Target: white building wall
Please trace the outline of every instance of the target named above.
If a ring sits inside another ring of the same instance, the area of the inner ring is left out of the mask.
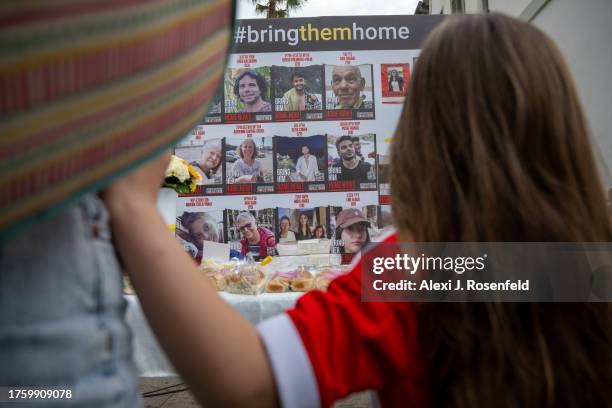
[[[612,170],[612,4],[612,0],[551,0],[534,19],[533,23],[551,36],[560,48],[569,64],[580,94],[581,100],[593,134],[607,168]],[[605,174],[607,187],[612,188],[612,180],[609,169]]]
[[[517,17],[533,17],[532,22],[553,38],[564,55],[576,82],[583,106],[602,161],[605,181],[608,187],[612,188],[612,124],[612,81],[610,72],[612,72],[612,0],[488,0],[489,10],[502,12]],[[433,0],[432,14],[439,14],[442,5],[446,14],[450,14],[450,0]],[[466,11],[470,12],[482,6],[482,0],[465,0]],[[543,5],[535,16],[525,16],[525,11],[534,11],[534,5]]]

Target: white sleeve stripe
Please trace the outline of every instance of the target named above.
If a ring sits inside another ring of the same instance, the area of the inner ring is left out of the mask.
[[[298,331],[287,314],[282,314],[266,320],[258,325],[258,331],[267,351],[274,375],[282,407],[288,408],[301,407],[307,408],[320,406],[320,398],[314,372]]]

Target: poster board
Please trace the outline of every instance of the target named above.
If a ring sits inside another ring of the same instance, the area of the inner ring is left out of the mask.
[[[202,240],[189,237],[202,232],[181,224],[185,212],[210,213],[216,230],[215,240],[230,244],[233,256],[245,252],[245,228],[240,229],[237,220],[241,212],[249,212],[252,218],[243,217],[242,226],[250,225],[244,219],[253,219],[262,236],[286,241],[288,235],[282,224],[288,224],[293,236],[309,236],[302,222],[313,236],[316,228],[333,242],[332,253],[346,253],[335,220],[342,209],[358,210],[357,216],[368,220],[368,238],[375,241],[390,224],[389,167],[390,144],[401,112],[411,73],[426,35],[443,20],[443,16],[361,16],[251,20],[238,20],[234,34],[233,49],[229,57],[222,88],[217,91],[214,103],[199,125],[178,144],[176,154],[199,167],[206,179],[194,194],[179,196],[177,206],[177,226],[180,222],[184,239],[199,246]]]

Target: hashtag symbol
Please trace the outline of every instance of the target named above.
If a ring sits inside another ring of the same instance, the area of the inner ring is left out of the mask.
[[[234,37],[235,43],[240,44],[244,40],[246,33],[246,29],[242,26],[238,26],[235,33]]]

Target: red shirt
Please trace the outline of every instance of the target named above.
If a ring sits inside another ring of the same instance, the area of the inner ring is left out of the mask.
[[[258,245],[259,247],[259,256],[263,258],[267,257],[269,255],[274,255],[274,251],[276,246],[276,239],[273,233],[265,228],[261,227],[256,227],[260,237]],[[241,238],[241,254],[246,255],[248,251],[248,242],[246,238]]]
[[[331,283],[327,292],[313,291],[301,297],[295,308],[287,312],[299,334],[313,369],[318,387],[322,406],[331,406],[336,400],[354,392],[369,389],[375,389],[383,406],[427,406],[423,370],[416,348],[417,329],[414,308],[410,303],[394,302],[361,302],[361,263],[357,260],[349,273],[336,279]],[[387,237],[386,242],[397,242],[396,235]]]

